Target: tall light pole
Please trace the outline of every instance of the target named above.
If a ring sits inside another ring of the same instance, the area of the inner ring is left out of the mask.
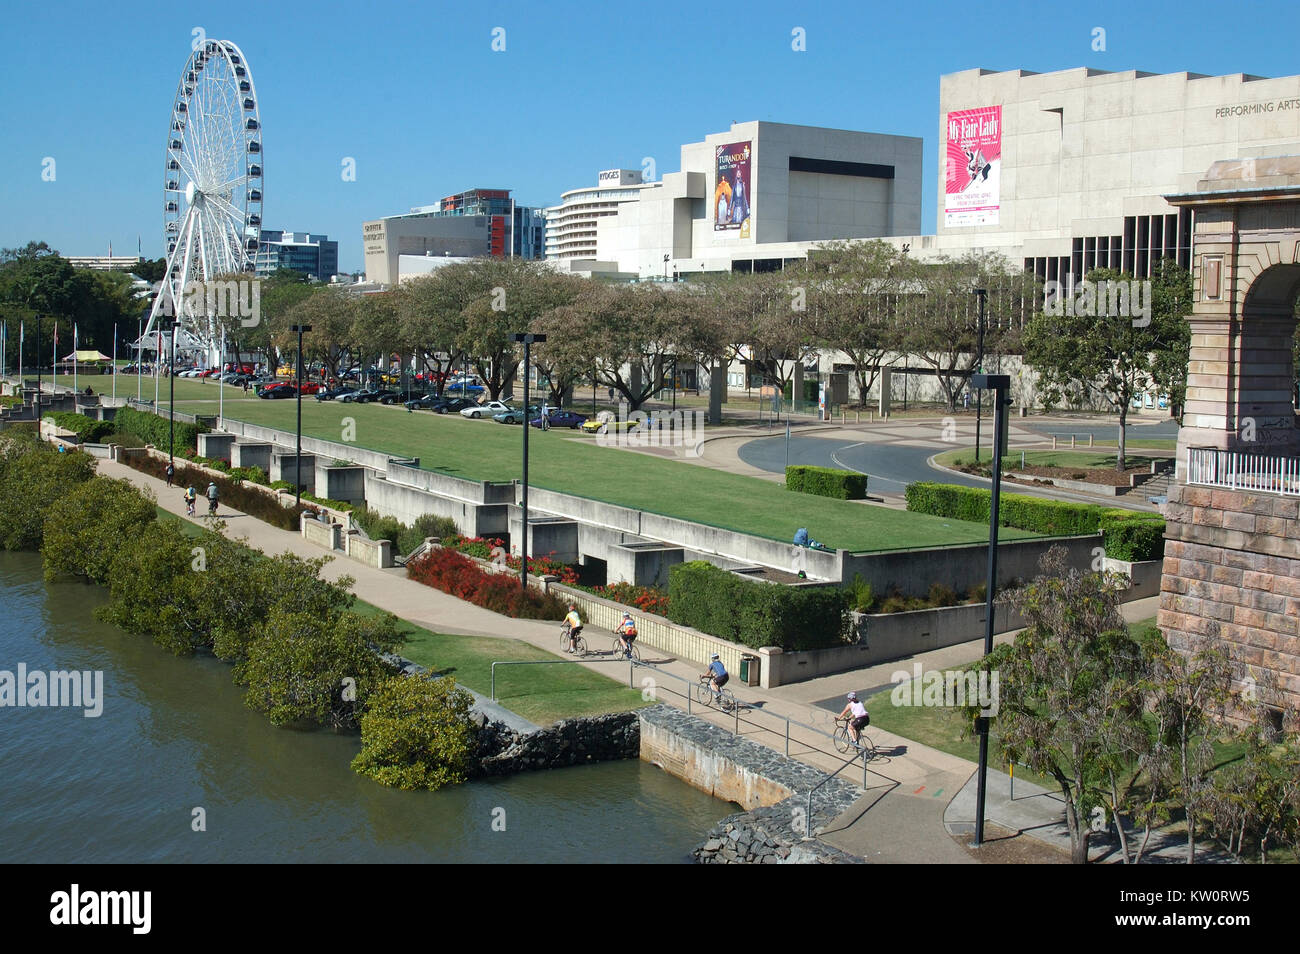
[[[302,343],[303,333],[312,331],[312,325],[294,325],[289,329],[297,334],[297,345],[298,349],[297,364],[297,382],[296,393],[297,415],[296,438],[295,481],[295,506],[301,506],[301,407],[303,358],[302,351]]]
[[[990,514],[988,573],[986,584],[986,610],[984,652],[986,657],[993,651],[994,603],[997,574],[997,553],[1000,493],[1000,461],[1006,453],[1007,396],[1010,386],[1010,375],[986,375],[981,373],[971,378],[975,388],[995,390],[995,433],[993,442],[992,487]],[[988,760],[988,717],[981,716],[976,720],[979,740],[975,845],[982,845],[983,837]]]
[[[169,379],[169,467],[174,471],[174,388],[175,372],[176,340],[177,330],[179,326],[179,316],[174,316],[171,323],[171,343],[168,369]]]
[[[546,341],[546,334],[520,333],[513,333],[510,339],[524,344],[524,375],[522,477],[522,516],[520,548],[521,552],[521,586],[527,590],[528,524],[528,449],[530,424],[528,418],[530,358],[530,347],[532,343],[541,343]]]
[[[39,428],[42,383],[41,382],[41,325],[43,316],[39,311],[36,315],[37,323],[37,335],[35,355],[36,355],[37,379],[36,414]]]
[[[142,327],[143,319],[138,317],[138,329],[137,340],[135,348],[135,360],[137,368],[137,402],[142,401],[142,371],[143,349],[142,342],[143,338]]]
[[[979,309],[977,332],[978,337],[977,346],[977,361],[975,378],[983,375],[983,359],[985,324],[985,305],[987,290],[983,288],[974,288],[973,293],[978,297]],[[982,421],[982,392],[977,397],[977,420],[975,450],[975,461],[978,465],[980,457],[981,427]]]

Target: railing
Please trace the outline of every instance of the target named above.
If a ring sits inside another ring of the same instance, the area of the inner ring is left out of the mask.
[[[1228,451],[1211,448],[1188,448],[1186,483],[1238,490],[1262,491],[1300,497],[1300,458],[1238,451]]]

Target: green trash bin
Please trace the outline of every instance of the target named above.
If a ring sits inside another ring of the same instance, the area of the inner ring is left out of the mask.
[[[741,654],[739,672],[739,678],[742,683],[748,686],[757,686],[760,682],[760,659],[754,654]]]

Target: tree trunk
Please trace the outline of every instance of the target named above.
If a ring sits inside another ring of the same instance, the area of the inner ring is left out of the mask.
[[[1125,468],[1125,455],[1126,421],[1129,405],[1127,396],[1121,404],[1119,415],[1119,427],[1117,447],[1117,463],[1116,468],[1118,472],[1123,472]]]

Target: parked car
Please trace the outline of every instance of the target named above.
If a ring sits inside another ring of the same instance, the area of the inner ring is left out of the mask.
[[[435,404],[441,403],[445,403],[446,399],[431,392],[403,402],[405,407],[409,410],[433,410]]]
[[[380,395],[377,399],[379,403],[386,406],[390,406],[404,400],[405,392],[396,390],[381,390]]]
[[[302,395],[313,395],[317,393],[322,389],[322,385],[318,383],[304,382],[301,386]]]
[[[350,386],[339,386],[335,387],[320,389],[314,394],[317,401],[326,401],[333,400],[344,394],[353,393],[356,389]]]
[[[526,412],[521,408],[511,408],[506,411],[493,415],[493,420],[499,423],[512,424],[522,424],[526,418],[536,414],[540,414],[540,407],[535,405],[530,405]]]
[[[586,421],[579,426],[584,433],[607,434],[605,433],[630,433],[638,429],[639,421],[632,421],[616,419],[610,412],[602,412],[597,417]]]
[[[475,382],[466,382],[462,381],[449,384],[445,389],[446,393],[461,394],[481,394],[486,390],[483,386]]]
[[[476,402],[468,398],[462,397],[443,397],[440,402],[435,402],[431,409],[440,414],[453,413],[458,413],[468,408],[475,406]]]
[[[587,420],[587,416],[571,411],[557,408],[549,410],[546,416],[546,426],[550,428],[564,428],[579,429]],[[530,419],[530,426],[542,428],[542,418],[540,414]]]
[[[272,399],[291,398],[295,397],[297,393],[295,384],[287,382],[280,382],[262,387],[257,393],[259,398]]]
[[[468,418],[477,419],[502,413],[511,410],[510,406],[500,401],[490,401],[483,404],[475,404],[460,410],[461,415]]]

